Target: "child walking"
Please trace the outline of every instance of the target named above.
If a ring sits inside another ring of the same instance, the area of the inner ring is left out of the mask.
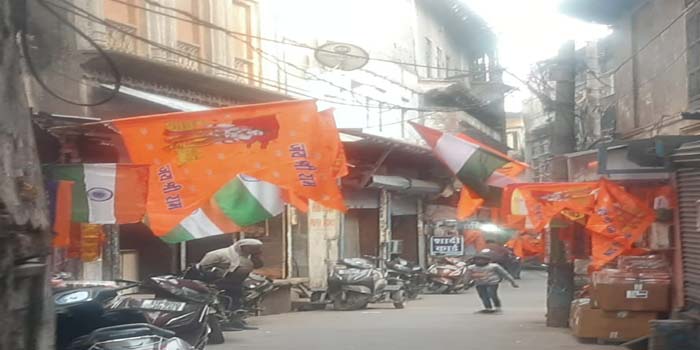
[[[476,287],[478,294],[484,305],[484,310],[479,312],[486,313],[500,311],[501,303],[498,293],[498,289],[500,282],[504,279],[508,280],[514,288],[519,288],[514,278],[502,267],[498,264],[492,263],[489,253],[482,251],[474,257],[472,265],[468,266],[467,278],[472,281]]]

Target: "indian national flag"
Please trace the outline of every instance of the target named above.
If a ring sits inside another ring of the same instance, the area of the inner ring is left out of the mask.
[[[73,181],[72,192],[72,207],[71,214],[73,222],[97,224],[120,224],[141,222],[145,213],[148,182],[149,167],[145,165],[119,164],[72,164],[68,165],[57,165],[49,168],[51,179],[58,181]]]
[[[186,218],[174,229],[160,238],[169,243],[174,243],[216,235],[237,232],[243,227],[252,225],[273,217],[282,213],[284,209],[283,193],[281,189],[273,184],[244,175],[239,175],[222,188],[204,205],[192,213]]]
[[[456,176],[462,184],[468,187],[482,197],[487,197],[489,190],[489,186],[502,187],[515,182],[515,180],[496,171],[511,162],[511,161],[477,144],[456,136],[423,126],[419,124],[411,123],[424,140],[430,145],[434,152]]]

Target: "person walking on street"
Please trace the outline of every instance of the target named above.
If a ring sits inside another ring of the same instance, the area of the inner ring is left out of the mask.
[[[479,296],[484,306],[482,313],[488,313],[500,311],[502,305],[498,293],[498,288],[503,279],[508,280],[514,288],[519,288],[514,278],[499,264],[491,262],[491,258],[488,253],[480,252],[474,257],[472,265],[468,266],[467,271],[467,278],[472,281],[476,287]]]
[[[499,245],[493,240],[486,240],[486,247],[480,251],[489,254],[491,258],[491,261],[500,265],[517,280],[520,279],[520,272],[521,268],[520,263],[520,259],[508,248],[503,245]]]

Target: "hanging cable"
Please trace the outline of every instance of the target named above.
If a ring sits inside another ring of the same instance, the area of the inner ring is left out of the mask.
[[[115,62],[112,59],[94,40],[63,16],[45,3],[45,0],[36,0],[39,5],[50,13],[62,23],[66,25],[87,41],[90,45],[94,47],[101,56],[105,59],[114,78],[114,87],[107,96],[95,102],[77,102],[64,97],[50,88],[40,75],[31,57],[27,34],[29,28],[30,16],[28,5],[25,5],[25,12],[23,28],[20,31],[20,43],[28,71],[39,85],[51,96],[68,104],[85,107],[90,107],[100,105],[108,102],[117,96],[121,87],[122,77]]]
[[[160,49],[171,54],[186,58],[209,67],[267,86],[278,88],[277,82],[270,83],[265,81],[273,81],[265,78],[258,79],[252,78],[244,73],[202,58],[196,57],[177,49],[164,45],[158,43],[123,29],[106,21],[75,5],[66,0],[58,0],[75,9],[74,11],[51,2],[52,6],[74,14],[79,17],[87,19],[103,25],[111,29],[118,31],[123,34],[134,38],[149,45]],[[454,108],[421,108],[406,106],[402,106],[385,103],[394,106],[390,108],[385,108],[382,106],[375,106],[363,104],[355,104],[342,101],[335,101],[313,96],[303,92],[295,91],[291,92],[301,96],[335,104],[361,108],[386,109],[400,109],[431,112],[435,111],[450,112],[463,110]],[[480,103],[472,106],[463,106],[460,108],[467,108],[484,106]],[[295,90],[300,88],[292,86]]]
[[[346,53],[339,53],[329,50],[322,50],[302,43],[292,42],[264,37],[247,33],[233,31],[227,30],[227,31],[238,35],[269,42],[311,50],[353,58],[359,58],[368,59],[374,61],[389,63],[417,68],[425,68],[439,70],[447,70],[466,74],[470,74],[470,70],[434,66],[415,63],[409,63],[395,60],[362,56]],[[109,0],[131,7],[153,13],[157,13],[152,9],[142,6],[121,0]],[[143,0],[147,3],[154,6],[171,10],[180,11],[169,6],[163,5],[153,0]],[[174,15],[163,13],[159,13],[164,16],[176,19],[183,19]]]

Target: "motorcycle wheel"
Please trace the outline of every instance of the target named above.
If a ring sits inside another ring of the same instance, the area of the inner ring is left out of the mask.
[[[404,290],[399,290],[391,293],[391,298],[393,302],[393,306],[397,309],[403,309],[405,306],[405,295]]]
[[[212,345],[216,345],[225,343],[224,335],[220,325],[219,320],[215,317],[209,317],[208,324],[210,329],[210,333],[208,337],[207,345],[211,344]]]
[[[338,293],[333,296],[333,305],[335,310],[342,311],[346,311],[359,310],[367,307],[367,305],[369,302],[368,297],[363,294],[359,293],[351,292],[347,292],[345,300],[342,299],[342,293]]]
[[[444,294],[448,291],[450,287],[447,285],[436,283],[433,282],[428,285],[428,290],[430,293],[437,294]]]

